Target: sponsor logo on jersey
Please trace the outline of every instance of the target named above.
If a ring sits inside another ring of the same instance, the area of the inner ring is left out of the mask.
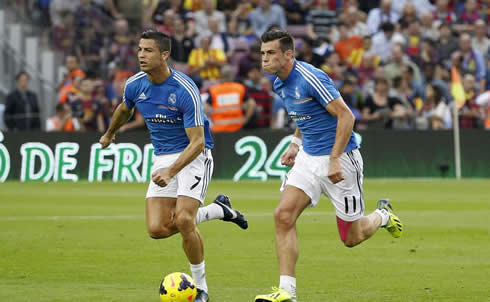
[[[176,95],[173,93],[171,93],[168,98],[168,103],[173,105],[176,104]]]

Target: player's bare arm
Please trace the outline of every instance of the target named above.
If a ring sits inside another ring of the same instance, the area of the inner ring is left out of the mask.
[[[108,129],[104,135],[100,138],[99,142],[104,149],[111,144],[115,139],[115,134],[119,128],[125,124],[133,114],[134,109],[129,109],[123,101],[117,108],[113,115],[110,125]]]
[[[152,175],[153,182],[160,186],[165,187],[175,175],[187,165],[195,159],[203,150],[205,146],[205,141],[204,130],[203,126],[197,126],[195,127],[185,128],[186,133],[190,141],[188,145],[182,152],[175,162],[168,168],[155,171]]]
[[[328,176],[332,183],[338,183],[344,179],[342,172],[342,169],[339,158],[344,151],[351,135],[353,129],[355,118],[351,111],[340,96],[329,103],[325,108],[329,113],[337,118],[337,124],[335,142],[330,155],[330,159]]]
[[[281,164],[291,167],[294,165],[296,156],[299,151],[299,148],[301,144],[302,136],[301,132],[300,132],[299,128],[296,128],[292,142],[290,144],[289,148],[282,154],[281,159]]]

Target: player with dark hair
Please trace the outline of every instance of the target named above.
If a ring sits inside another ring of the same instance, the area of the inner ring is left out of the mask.
[[[298,257],[298,242],[296,228],[296,221],[304,210],[317,204],[322,193],[327,196],[335,207],[340,238],[347,247],[354,247],[370,237],[381,227],[386,228],[393,237],[401,237],[402,225],[398,217],[393,214],[391,204],[386,200],[379,200],[377,209],[368,216],[364,216],[364,202],[362,186],[363,178],[363,161],[353,134],[354,116],[343,100],[333,82],[324,72],[307,63],[295,60],[294,40],[289,33],[280,30],[267,32],[262,35],[262,64],[264,71],[277,76],[274,82],[274,90],[283,100],[289,115],[298,124],[292,142],[281,158],[281,163],[292,167],[282,184],[280,202],[274,213],[276,236],[276,248],[280,269],[280,288],[273,288],[273,294],[257,296],[255,301],[269,301],[273,302],[296,301],[296,264]]]
[[[213,203],[205,207],[200,207],[204,201],[213,170],[213,161],[211,150],[214,146],[209,127],[209,123],[203,112],[202,104],[199,91],[195,84],[184,74],[168,67],[168,59],[171,47],[170,37],[160,32],[151,30],[143,33],[139,42],[138,57],[141,71],[128,79],[124,88],[123,101],[115,111],[109,128],[99,141],[104,149],[113,142],[117,131],[131,116],[135,107],[141,113],[150,132],[151,140],[154,147],[155,160],[152,169],[151,181],[146,196],[146,224],[149,235],[155,239],[166,238],[180,232],[183,240],[183,248],[190,263],[191,271],[198,290],[196,302],[208,301],[208,290],[205,275],[205,267],[202,237],[196,225],[204,221],[219,219],[235,223],[245,230],[249,226],[242,214],[232,208],[228,197],[220,194]]]

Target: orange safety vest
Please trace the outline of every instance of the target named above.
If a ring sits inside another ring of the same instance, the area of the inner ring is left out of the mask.
[[[243,99],[245,95],[245,86],[239,83],[226,82],[220,84],[214,85],[209,88],[212,108],[211,118],[213,123],[212,128],[212,132],[233,132],[242,128],[244,120],[244,114],[242,110]]]
[[[63,129],[63,131],[67,132],[71,132],[75,130],[74,129],[73,121],[74,120],[70,119],[64,124]],[[60,121],[56,118],[55,117],[51,118],[52,121],[55,125],[57,128],[60,124]]]

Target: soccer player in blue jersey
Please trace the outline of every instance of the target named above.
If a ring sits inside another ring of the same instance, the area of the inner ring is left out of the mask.
[[[210,151],[214,145],[210,132],[209,123],[204,114],[199,91],[195,84],[184,74],[168,67],[167,61],[170,54],[171,44],[169,36],[157,31],[150,30],[143,33],[139,42],[138,57],[141,71],[127,80],[124,90],[123,101],[115,111],[109,128],[99,141],[104,149],[114,141],[116,132],[131,117],[135,106],[142,115],[149,130],[154,150],[155,158],[152,170],[151,180],[146,196],[146,224],[149,235],[155,239],[166,238],[180,232],[183,240],[183,248],[190,263],[191,271],[198,290],[196,302],[208,301],[208,290],[205,277],[205,265],[203,251],[203,240],[196,225],[204,221],[219,219],[235,223],[245,230],[249,225],[242,214],[231,207],[228,197],[220,194],[213,203],[205,207],[200,207],[204,201],[213,170],[213,159]]]
[[[274,90],[283,100],[290,117],[296,121],[297,127],[292,142],[281,158],[282,165],[293,166],[282,184],[280,202],[274,213],[276,234],[276,248],[280,269],[280,288],[274,288],[272,294],[257,296],[255,301],[270,301],[275,302],[296,301],[296,274],[295,269],[298,256],[298,242],[296,228],[296,220],[306,208],[316,206],[322,193],[330,199],[335,208],[340,238],[347,247],[353,247],[372,236],[381,227],[386,228],[393,237],[400,237],[402,230],[402,225],[398,217],[394,215],[390,203],[386,200],[379,200],[377,209],[367,216],[363,216],[365,207],[362,188],[363,176],[363,161],[353,134],[354,116],[343,100],[333,82],[324,72],[307,63],[295,60],[294,40],[289,33],[280,30],[266,32],[261,38],[262,65],[265,72],[276,75]]]

